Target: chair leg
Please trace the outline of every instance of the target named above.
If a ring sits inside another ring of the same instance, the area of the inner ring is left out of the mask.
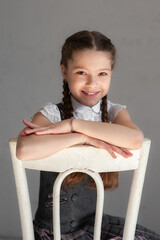
[[[134,173],[132,182],[130,195],[128,205],[126,217],[125,225],[124,229],[123,240],[128,240],[128,239],[132,240],[134,239],[136,226],[138,215],[140,204],[143,187],[145,175],[147,164],[149,153],[151,142],[150,140],[144,142],[141,150],[140,159],[138,169],[134,170]]]
[[[14,175],[16,186],[17,195],[18,199],[20,215],[22,232],[23,240],[34,240],[34,233],[32,220],[32,216],[30,199],[29,195],[28,184],[25,170],[22,166],[22,162],[21,161],[17,161],[15,154],[16,148],[16,143],[14,140],[13,144],[10,140],[10,148],[13,166]],[[23,188],[22,186],[23,184]]]
[[[53,203],[54,201],[53,208],[53,223],[54,237],[56,240],[60,240],[61,239],[60,222],[60,191],[61,185],[64,179],[70,174],[74,172],[83,172],[91,176],[94,180],[96,184],[97,190],[97,194],[96,213],[95,217],[94,236],[94,240],[100,240],[101,232],[101,227],[103,211],[104,199],[104,189],[103,182],[99,174],[94,172],[87,169],[70,169],[58,175],[53,187]]]

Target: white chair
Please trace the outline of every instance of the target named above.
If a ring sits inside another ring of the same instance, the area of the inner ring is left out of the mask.
[[[151,142],[149,139],[145,139],[141,149],[132,151],[133,156],[127,159],[117,154],[117,158],[113,159],[107,151],[90,146],[76,146],[65,149],[47,158],[38,160],[20,161],[16,156],[16,147],[17,139],[13,138],[9,141],[14,173],[19,205],[23,240],[34,240],[31,206],[25,169],[30,169],[47,171],[60,172],[55,182],[53,189],[53,199],[54,203],[53,208],[53,218],[54,240],[60,240],[60,217],[59,210],[60,212],[59,196],[61,184],[66,176],[73,172],[83,172],[91,176],[96,183],[97,189],[97,201],[94,232],[94,240],[100,240],[101,228],[101,222],[103,210],[104,192],[103,183],[99,174],[97,173],[104,172],[125,171],[130,170],[134,170],[133,178],[131,188],[126,217],[123,238],[123,240],[133,240],[136,226],[140,203],[144,180],[147,163]]]

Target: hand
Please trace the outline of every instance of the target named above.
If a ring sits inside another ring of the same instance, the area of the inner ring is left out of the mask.
[[[23,120],[23,123],[29,128],[24,129],[21,133],[22,135],[26,135],[33,134],[39,135],[56,134],[67,133],[71,132],[71,120],[69,119],[58,122],[54,124],[51,124],[47,126],[43,127],[40,126],[29,122],[25,120]]]
[[[116,146],[108,143],[101,140],[90,137],[87,137],[85,144],[86,145],[90,145],[95,146],[95,147],[104,149],[110,153],[110,154],[113,158],[117,158],[117,155],[116,157],[115,152],[124,157],[125,158],[127,158],[133,156],[133,155],[128,149]]]
[[[23,123],[28,127],[24,129],[23,129],[20,134],[24,136],[27,135],[32,134],[35,129],[40,128],[40,126],[36,124],[34,124],[30,122],[26,121],[28,120],[23,120]]]

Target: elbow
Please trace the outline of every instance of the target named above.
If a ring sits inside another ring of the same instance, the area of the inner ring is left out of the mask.
[[[27,159],[25,157],[22,150],[18,150],[17,152],[16,150],[16,156],[19,160],[24,161]]]
[[[132,149],[136,149],[134,150],[139,149],[143,146],[142,145],[144,140],[144,136],[142,132],[140,131],[139,130],[137,134],[136,132],[136,134],[133,145],[134,145],[134,148]]]
[[[16,150],[16,156],[19,160],[23,161],[27,160],[27,156],[26,152],[25,148],[26,149],[24,140],[23,139],[22,137],[21,140],[18,140]]]

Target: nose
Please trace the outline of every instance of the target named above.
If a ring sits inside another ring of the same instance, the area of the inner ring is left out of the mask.
[[[92,85],[96,84],[97,79],[96,76],[92,75],[90,76],[88,76],[86,83],[86,85]]]

